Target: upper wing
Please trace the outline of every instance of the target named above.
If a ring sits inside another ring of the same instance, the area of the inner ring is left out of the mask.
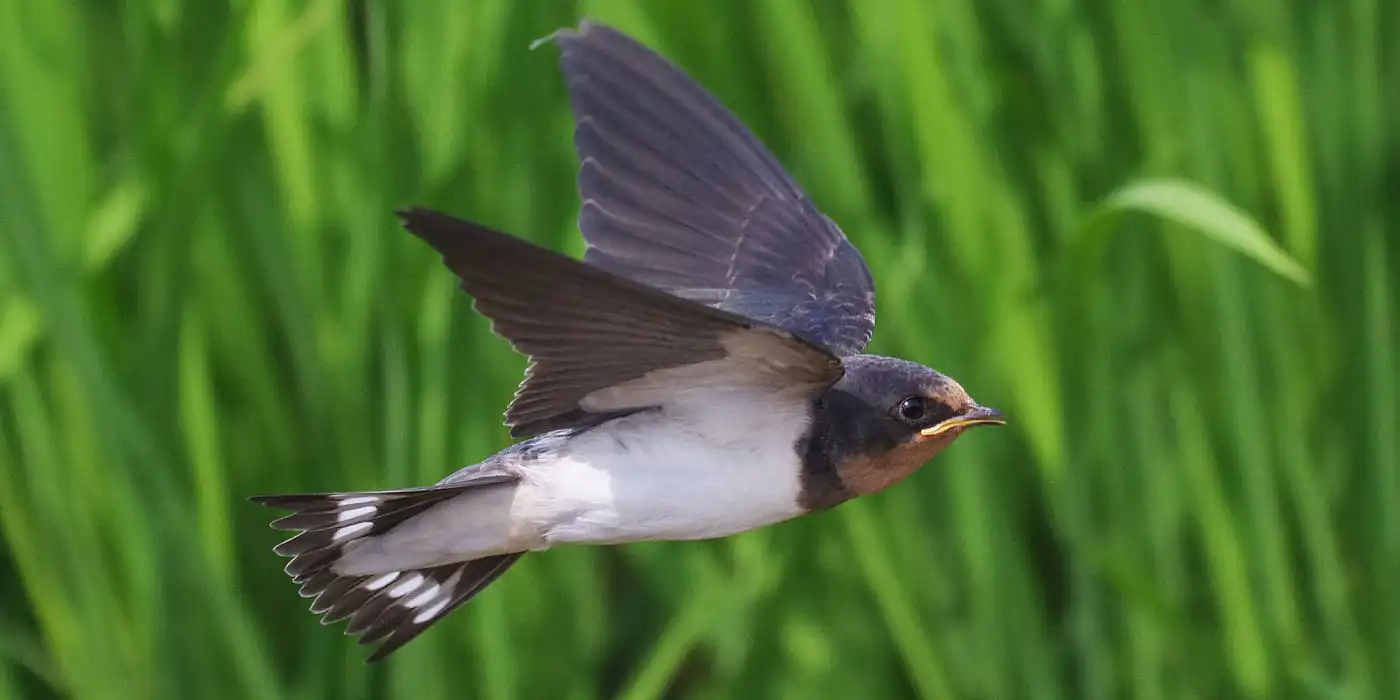
[[[874,285],[862,256],[832,221],[821,213],[752,133],[688,75],[642,45],[608,27],[584,21],[578,30],[556,33],[576,124],[575,141],[581,163],[579,185],[583,202],[578,225],[588,245],[585,261],[683,297],[770,323],[823,344],[841,356],[862,352],[874,329]]]
[[[492,328],[530,358],[525,378],[506,412],[506,422],[517,437],[585,424],[600,416],[683,400],[695,390],[727,386],[752,387],[762,391],[801,390],[814,393],[838,380],[844,371],[839,360],[824,349],[785,331],[747,318],[682,299],[486,227],[422,209],[400,212],[405,227],[435,248],[475,300],[475,308],[492,321]]]

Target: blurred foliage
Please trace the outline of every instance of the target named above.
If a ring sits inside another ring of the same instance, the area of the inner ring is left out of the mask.
[[[1400,364],[1394,315],[1400,292],[1400,45],[1395,1],[826,0],[524,2],[520,0],[212,0],[200,3],[0,0],[0,698],[900,698],[1400,698]],[[397,228],[393,208],[418,203],[486,222],[578,256],[571,124],[552,46],[528,51],[530,41],[586,16],[619,26],[685,66],[752,126],[867,255],[880,289],[875,350],[932,364],[1014,418],[1010,429],[974,433],[896,490],[834,511],[723,541],[559,550],[528,557],[485,593],[382,666],[364,666],[365,651],[309,615],[270,549],[269,512],[242,500],[257,493],[427,484],[508,444],[499,417],[524,364],[487,328],[429,249]]]

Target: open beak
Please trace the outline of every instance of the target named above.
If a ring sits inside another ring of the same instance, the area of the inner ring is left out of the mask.
[[[980,425],[1006,425],[1005,416],[998,410],[987,407],[978,406],[959,416],[944,421],[934,426],[921,430],[920,435],[924,437],[935,437],[956,429]]]

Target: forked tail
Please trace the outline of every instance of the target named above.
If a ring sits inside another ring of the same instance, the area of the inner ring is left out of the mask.
[[[373,663],[389,655],[481,591],[509,568],[522,554],[510,553],[419,569],[387,572],[373,575],[341,575],[334,570],[334,564],[349,550],[470,488],[500,481],[480,479],[465,484],[376,492],[259,496],[251,501],[295,512],[271,523],[273,528],[299,532],[273,549],[277,554],[291,558],[284,570],[299,585],[302,597],[315,597],[309,610],[322,616],[323,625],[349,618],[346,635],[358,635],[361,644],[381,644],[367,661]]]

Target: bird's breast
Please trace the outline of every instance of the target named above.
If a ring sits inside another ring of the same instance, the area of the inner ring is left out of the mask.
[[[803,406],[768,402],[729,401],[711,410],[665,410],[633,415],[603,424],[568,441],[562,448],[522,465],[522,478],[511,516],[536,535],[535,549],[563,543],[610,544],[643,540],[689,540],[721,537],[767,525],[799,515],[800,465],[795,445],[806,430],[808,418]]]
[[[878,454],[849,455],[842,460],[838,469],[842,483],[854,494],[862,496],[881,492],[911,475],[951,443],[957,434],[915,439]]]

